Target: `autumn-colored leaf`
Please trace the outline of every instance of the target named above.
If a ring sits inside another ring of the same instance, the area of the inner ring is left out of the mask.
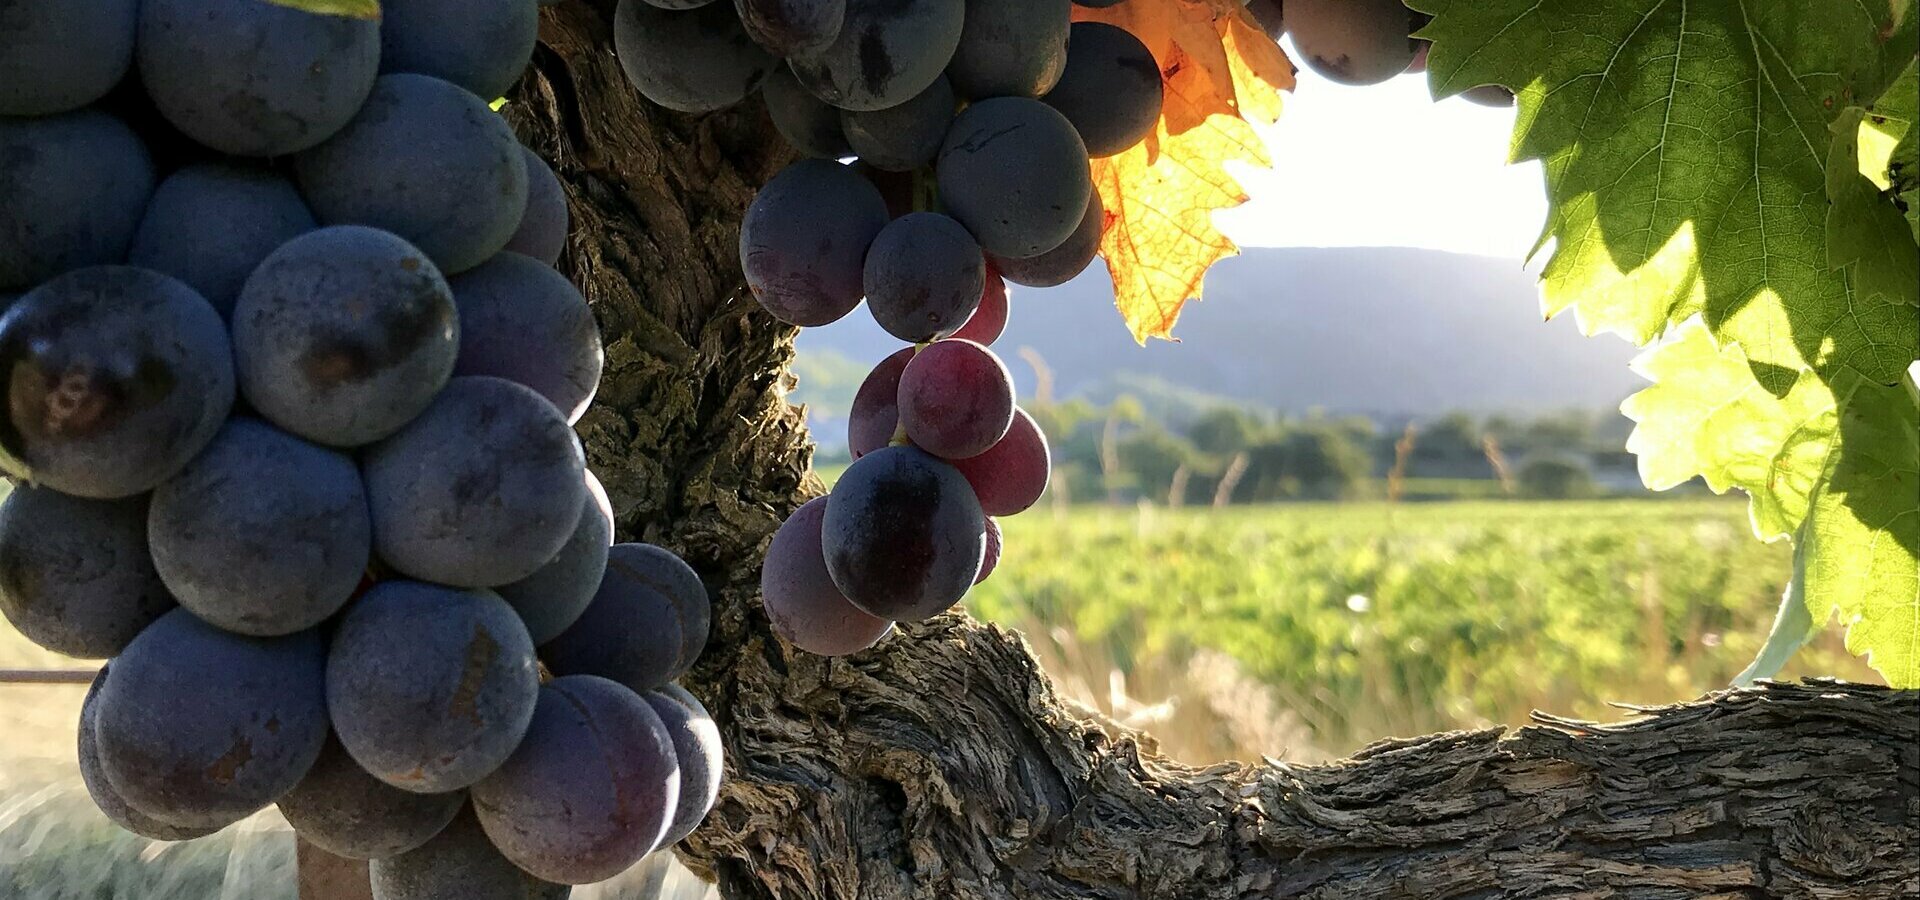
[[[1116,303],[1137,341],[1169,336],[1185,302],[1199,299],[1205,273],[1212,264],[1239,251],[1212,223],[1213,211],[1239,206],[1248,196],[1226,170],[1226,162],[1236,160],[1263,167],[1270,164],[1264,144],[1248,120],[1271,124],[1280,113],[1280,91],[1293,88],[1293,67],[1273,41],[1265,36],[1238,0],[1135,0],[1102,10],[1075,6],[1075,20],[1106,22],[1124,28],[1145,42],[1162,70],[1165,92],[1163,115],[1154,132],[1137,146],[1113,157],[1093,160],[1092,175],[1108,215],[1100,244],[1114,284]]]

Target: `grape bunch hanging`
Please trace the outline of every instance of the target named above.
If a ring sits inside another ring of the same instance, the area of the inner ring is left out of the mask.
[[[1091,181],[1090,158],[1118,153],[1145,139],[1160,119],[1163,97],[1161,70],[1146,46],[1127,30],[1096,22],[1073,23],[1070,0],[845,0],[841,2],[621,0],[615,38],[626,73],[643,95],[674,110],[707,111],[730,106],[758,90],[777,129],[803,157],[766,183],[745,214],[740,241],[742,269],[758,303],[783,322],[810,328],[840,320],[862,302],[884,330],[910,345],[880,362],[857,391],[848,438],[854,461],[831,493],[796,510],[775,535],[763,571],[763,600],[774,630],[802,650],[836,656],[871,647],[899,621],[921,621],[951,608],[992,571],[1001,552],[997,517],[1018,513],[1038,501],[1051,475],[1047,441],[1032,417],[1018,407],[1009,370],[990,348],[1008,321],[1007,281],[1036,287],[1062,284],[1088,267],[1097,252],[1107,215]]]
[[[157,840],[192,840],[276,803],[303,838],[335,854],[372,860],[373,895],[386,900],[566,897],[574,884],[603,880],[690,833],[717,797],[719,734],[698,701],[672,683],[703,651],[711,613],[703,582],[684,561],[656,545],[613,543],[614,515],[572,428],[593,397],[603,364],[600,337],[585,299],[553,266],[568,240],[567,198],[554,174],[488,105],[526,70],[537,35],[536,0],[385,0],[380,21],[317,15],[258,0],[14,0],[0,20],[0,388],[0,466],[19,483],[0,508],[0,612],[28,638],[63,655],[107,659],[85,700],[77,749],[88,792],[120,827]]]

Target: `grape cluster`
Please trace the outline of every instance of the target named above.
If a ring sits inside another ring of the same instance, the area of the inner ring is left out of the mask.
[[[1092,182],[1090,159],[1118,154],[1147,138],[1161,118],[1164,88],[1160,65],[1143,42],[1123,28],[1073,20],[1073,6],[1110,7],[1119,0],[669,0],[622,0],[616,15],[616,46],[625,71],[641,94],[672,110],[709,111],[739,102],[757,90],[777,131],[803,156],[766,183],[745,213],[740,240],[741,263],[753,295],[776,319],[805,328],[833,323],[862,303],[885,331],[912,345],[880,362],[862,385],[852,411],[849,440],[855,460],[831,493],[795,511],[774,536],[763,571],[763,599],[774,631],[802,650],[834,656],[871,647],[898,621],[919,621],[949,609],[993,570],[1001,549],[996,517],[1018,513],[1037,502],[1051,475],[1046,439],[1032,418],[1018,408],[1009,370],[990,348],[1008,321],[1006,281],[1029,286],[1060,285],[1089,267],[1108,217]]]
[[[1427,24],[1432,16],[1405,8],[1401,0],[1245,0],[1244,4],[1271,38],[1278,41],[1283,34],[1291,34],[1294,46],[1307,65],[1322,76],[1340,84],[1360,86],[1378,84],[1403,73],[1425,71],[1429,41],[1410,36]],[[1514,102],[1513,92],[1499,85],[1481,85],[1462,92],[1461,97],[1485,106],[1510,107]]]
[[[712,612],[703,582],[685,562],[659,546],[614,543],[614,515],[572,428],[593,397],[603,364],[600,336],[583,295],[553,267],[567,243],[566,197],[553,173],[489,106],[529,65],[539,20],[536,0],[385,0],[380,21],[317,15],[258,0],[15,0],[0,15],[0,414],[0,466],[19,483],[0,508],[0,612],[27,637],[60,654],[107,659],[84,702],[78,752],[88,791],[121,827],[161,841],[198,838],[275,803],[304,838],[335,854],[371,860],[374,895],[385,900],[565,897],[573,885],[606,879],[690,833],[714,802],[721,772],[719,733],[698,700],[672,684],[703,652]]]

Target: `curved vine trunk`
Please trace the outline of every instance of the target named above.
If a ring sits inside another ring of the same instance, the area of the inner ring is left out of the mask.
[[[534,71],[508,108],[522,134],[558,171],[571,197],[575,224],[567,266],[599,313],[608,360],[598,402],[581,423],[590,462],[610,492],[622,534],[677,549],[705,576],[716,602],[712,640],[686,685],[711,707],[725,737],[729,771],[717,809],[679,853],[733,900],[911,898],[1864,897],[1920,896],[1920,694],[1846,685],[1769,686],[1655,711],[1629,725],[1602,727],[1551,719],[1512,735],[1490,730],[1382,743],[1336,766],[1226,765],[1194,770],[1155,757],[1139,740],[1068,711],[1017,636],[955,614],[901,630],[872,651],[836,661],[790,651],[771,636],[757,602],[758,558],[783,516],[821,488],[807,473],[811,449],[799,412],[784,401],[793,332],[760,311],[738,276],[737,227],[754,189],[788,159],[757,103],[707,118],[664,113],[627,87],[611,49],[611,2],[579,0],[547,9]]]

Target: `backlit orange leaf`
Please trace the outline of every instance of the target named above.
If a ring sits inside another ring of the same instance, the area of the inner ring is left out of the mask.
[[[1161,68],[1166,91],[1163,116],[1154,133],[1135,147],[1110,158],[1093,160],[1092,174],[1107,214],[1100,247],[1113,279],[1117,305],[1137,341],[1168,337],[1185,303],[1200,297],[1204,275],[1212,264],[1239,251],[1212,223],[1212,213],[1244,203],[1248,196],[1224,168],[1229,159],[1264,167],[1271,164],[1264,145],[1248,120],[1271,124],[1280,113],[1280,92],[1294,87],[1293,67],[1275,43],[1265,36],[1238,0],[1131,0],[1102,10],[1075,6],[1075,20],[1101,21],[1127,29],[1145,43]]]

